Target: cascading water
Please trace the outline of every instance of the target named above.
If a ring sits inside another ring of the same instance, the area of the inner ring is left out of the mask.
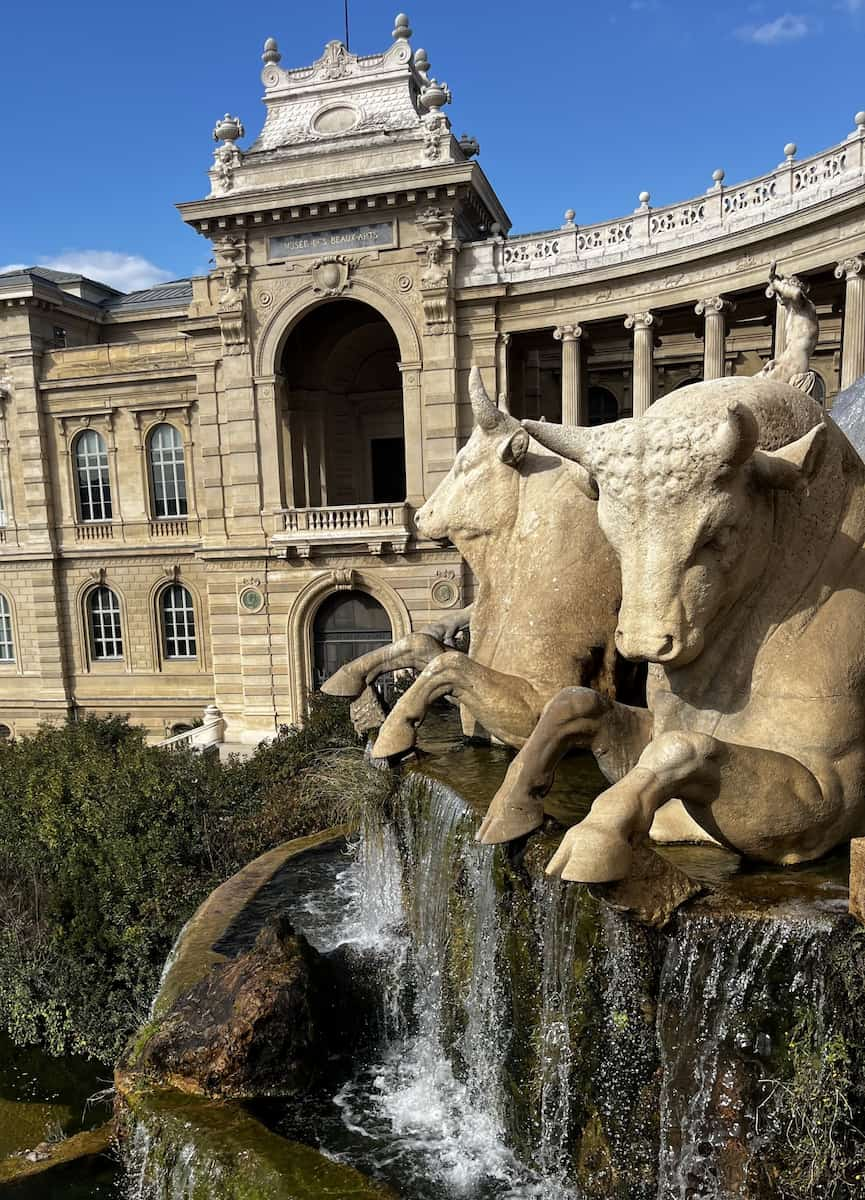
[[[761,1194],[762,1152],[782,1135],[784,1085],[771,1081],[768,1066],[779,1036],[789,1036],[789,1013],[811,1013],[822,1027],[810,1033],[817,1046],[831,1037],[827,1026],[831,1016],[825,1002],[826,952],[834,925],[811,912],[807,918],[771,912],[760,917],[683,914],[669,943],[660,979],[658,1037],[662,1063],[661,1125],[658,1200],[748,1200]]]
[[[838,912],[833,882],[795,874],[731,884],[728,862],[714,894],[690,904],[663,933],[611,908],[587,889],[544,877],[556,834],[539,832],[520,848],[491,848],[476,844],[477,810],[446,782],[411,772],[387,801],[365,813],[363,833],[345,852],[333,850],[297,863],[279,884],[273,901],[331,962],[367,1023],[351,1062],[339,1060],[344,1073],[314,1095],[255,1109],[269,1127],[391,1187],[406,1200],[850,1200],[858,1195],[852,1163],[864,1160],[846,1107],[851,1064],[850,1004],[832,982],[860,952],[852,925]],[[188,1200],[204,1168],[182,1136],[165,1168],[171,1178],[162,1190],[131,1190],[134,1200]],[[136,1131],[132,1163],[153,1160],[146,1132]],[[833,1191],[819,1182],[853,1169],[851,1188]],[[240,923],[232,935],[250,944],[255,932]]]
[[[381,1147],[381,1154],[363,1166],[399,1180],[415,1197],[513,1197],[550,1196],[534,1173],[521,1166],[505,1141],[502,1110],[503,1065],[512,1031],[501,992],[499,961],[501,934],[491,850],[473,842],[474,819],[462,799],[441,783],[412,780],[401,797],[397,830],[366,829],[352,878],[354,891],[344,927],[350,937],[364,912],[384,912],[384,924],[373,931],[367,947],[385,949],[380,962],[384,994],[402,997],[401,1021],[392,1023],[375,1060],[348,1082],[335,1098],[348,1129]],[[402,929],[406,951],[394,954],[394,927]],[[388,880],[388,899],[382,904],[382,879]],[[463,886],[458,897],[452,886],[456,875]],[[411,804],[424,791],[424,803]]]

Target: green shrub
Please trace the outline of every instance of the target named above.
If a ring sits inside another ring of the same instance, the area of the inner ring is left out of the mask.
[[[249,759],[220,764],[216,755],[148,747],[143,732],[118,718],[88,718],[0,746],[0,1023],[18,1043],[37,1043],[56,1054],[77,1050],[111,1063],[127,1035],[144,1020],[164,962],[183,923],[214,887],[272,845],[343,821],[350,813],[350,790],[328,786],[335,758],[353,765],[359,779],[369,771],[341,703],[320,698],[303,729],[286,729]],[[322,788],[315,787],[316,771],[323,771]]]

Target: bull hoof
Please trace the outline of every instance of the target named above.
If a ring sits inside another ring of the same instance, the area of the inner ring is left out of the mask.
[[[415,746],[416,732],[411,723],[405,720],[394,720],[389,716],[379,732],[371,752],[372,757],[378,759],[392,759],[402,756]]]
[[[539,827],[543,820],[543,805],[538,803],[531,808],[513,809],[501,814],[488,813],[476,834],[476,840],[484,844],[495,845],[513,841],[530,833]]]
[[[350,664],[340,668],[322,684],[321,691],[325,694],[330,696],[351,699],[359,697],[366,687],[366,681],[364,677],[351,669]]]
[[[566,881],[590,884],[615,882],[629,876],[633,854],[629,842],[622,835],[584,821],[567,832],[546,870],[547,875],[560,877]]]
[[[491,845],[500,844],[515,840],[530,833],[542,824],[544,813],[542,800],[532,795],[521,785],[518,771],[513,763],[502,785],[490,805],[486,815],[475,836],[480,843]]]

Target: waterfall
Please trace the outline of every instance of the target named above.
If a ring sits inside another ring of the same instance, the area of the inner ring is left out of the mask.
[[[832,925],[813,916],[797,917],[771,911],[760,916],[682,914],[669,941],[659,985],[658,1038],[662,1064],[661,1125],[658,1200],[745,1200],[754,1194],[754,1171],[759,1169],[759,1155],[773,1141],[774,1093],[767,1064],[774,1051],[774,1024],[792,1011],[809,1011],[824,1020],[825,951]]]

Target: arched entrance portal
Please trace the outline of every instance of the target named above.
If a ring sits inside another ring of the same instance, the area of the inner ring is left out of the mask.
[[[323,682],[340,667],[355,658],[392,641],[393,637],[391,625],[384,608],[369,594],[359,591],[342,591],[326,598],[317,611],[313,625],[313,686],[317,691]]]
[[[389,324],[368,304],[342,298],[314,308],[298,322],[287,339],[282,356],[283,482],[285,501],[291,507],[309,507],[395,502],[406,500],[405,442],[398,342]]]

